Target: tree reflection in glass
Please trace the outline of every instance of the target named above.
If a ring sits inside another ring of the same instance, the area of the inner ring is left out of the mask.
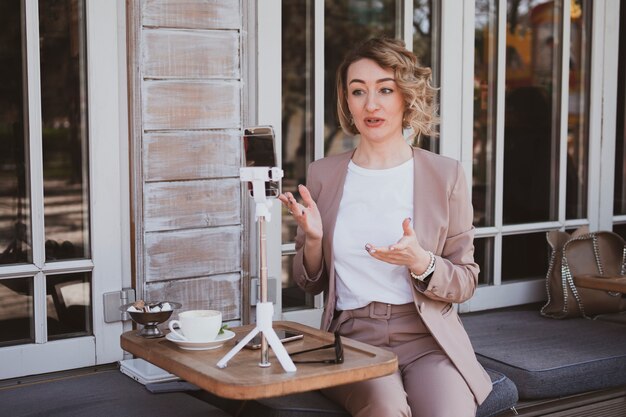
[[[26,118],[25,109],[26,103],[24,98],[25,90],[23,82],[25,71],[22,45],[24,41],[21,29],[21,1],[0,1],[0,46],[0,77],[7,82],[0,83],[0,264],[32,263],[30,212],[29,186],[27,173],[28,169],[26,153],[27,149],[27,139],[24,125]]]
[[[618,79],[617,104],[617,123],[615,147],[615,163],[614,186],[614,215],[626,215],[626,77],[620,76]],[[619,49],[618,68],[618,74],[622,74],[626,73],[626,7],[620,7]],[[626,237],[626,223],[619,225],[622,236]]]
[[[507,14],[506,45],[505,96],[503,215],[504,224],[537,222],[557,219],[558,187],[558,162],[560,73],[559,56],[561,25],[561,1],[509,0]]]
[[[495,222],[495,179],[496,141],[496,104],[497,40],[497,2],[493,0],[477,0],[475,7],[474,91],[473,160],[472,200],[474,211],[474,223],[475,227],[486,226],[493,226]]]
[[[588,171],[589,141],[589,96],[591,44],[591,15],[592,5],[590,0],[574,0],[571,5],[570,22],[570,56],[568,66],[569,85],[567,135],[566,219],[572,219],[587,218]]]
[[[42,119],[45,236],[46,261],[77,258],[90,257],[89,232],[89,209],[87,119],[86,68],[84,24],[84,0],[47,1],[39,0]]]
[[[372,37],[394,37],[400,24],[399,16],[396,16],[396,0],[386,0],[374,2],[364,1],[343,1],[325,0],[325,53],[324,57],[325,67],[324,99],[325,155],[337,154],[354,148],[359,139],[345,134],[341,129],[336,112],[336,71],[347,52],[359,42]]]

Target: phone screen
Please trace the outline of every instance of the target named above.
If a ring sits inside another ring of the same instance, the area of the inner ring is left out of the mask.
[[[245,162],[245,167],[266,167],[271,168],[277,166],[275,147],[275,136],[272,126],[261,126],[259,127],[253,127],[244,129],[243,143]],[[279,181],[269,181],[265,182],[266,197],[277,197],[280,193],[280,186]],[[248,183],[248,188],[252,193],[252,184]]]
[[[282,343],[286,343],[291,341],[298,340],[303,338],[303,334],[289,331],[281,330],[276,330],[276,333]],[[253,349],[259,349],[261,346],[261,337],[258,333],[246,346],[246,348]]]

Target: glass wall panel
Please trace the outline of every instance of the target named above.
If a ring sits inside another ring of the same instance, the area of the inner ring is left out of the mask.
[[[282,5],[282,164],[284,175],[282,183],[283,192],[292,192],[296,198],[301,199],[297,189],[298,184],[305,184],[308,164],[314,159],[314,130],[313,111],[315,96],[313,91],[314,67],[314,12],[312,0],[283,0]],[[298,307],[302,308],[313,306],[307,304],[307,295],[301,291],[293,279],[291,265],[294,255],[284,254],[282,258],[282,270],[281,283],[283,309]],[[297,224],[282,206],[282,242],[286,243],[295,241]]]
[[[591,42],[591,21],[592,3],[588,0],[572,0],[570,19],[571,21],[569,71],[569,97],[567,143],[567,173],[566,196],[566,219],[587,217],[588,163],[589,147],[589,101]]]
[[[314,296],[301,290],[294,281],[292,271],[292,267],[294,254],[282,255],[282,278],[281,282],[282,294],[282,304],[283,310],[287,310],[295,308],[301,308],[306,307],[311,309],[314,305]]]
[[[34,343],[35,339],[34,328],[33,285],[33,277],[23,278],[6,279],[0,280],[0,347],[19,344]]]
[[[42,112],[44,199],[46,261],[90,257],[89,236],[87,104],[85,40],[84,31],[84,0],[65,0],[49,1],[39,0],[40,35],[41,87]]]
[[[439,36],[438,30],[439,22],[438,16],[439,10],[439,2],[431,0],[413,0],[413,51],[417,57],[421,65],[432,68],[433,72],[433,83],[438,86],[439,66],[439,48],[433,47],[433,43],[436,42]]]
[[[618,234],[624,239],[626,240],[626,223],[621,223],[623,224],[615,224],[613,227],[613,231]]]
[[[558,166],[560,70],[559,60],[561,44],[561,1],[527,0],[507,0],[505,93],[503,220],[505,224],[557,220],[558,180]]]
[[[413,51],[417,57],[421,65],[432,68],[432,82],[434,86],[439,86],[440,48],[436,47],[439,39],[439,28],[440,2],[437,0],[413,0]],[[438,137],[422,136],[413,144],[437,153],[439,152],[439,142]]]
[[[354,148],[358,142],[358,138],[345,135],[341,129],[336,112],[336,71],[347,52],[360,41],[377,36],[394,37],[401,26],[401,16],[397,14],[400,9],[395,4],[401,0],[354,0],[344,1],[326,0],[324,29],[325,33],[325,72],[324,95],[325,155],[337,154]]]
[[[314,160],[313,114],[314,99],[313,88],[314,61],[313,56],[314,41],[313,36],[313,0],[283,0],[282,5],[282,166],[284,172],[284,177],[282,183],[283,192],[291,192],[299,199],[297,184],[305,184],[308,163]],[[283,206],[282,242],[291,242],[295,239],[296,223]]]
[[[48,340],[54,340],[72,337],[92,335],[91,296],[91,273],[82,273],[78,274],[67,274],[46,276],[48,324]]]
[[[536,279],[545,277],[549,263],[550,251],[547,242],[545,232],[505,236],[502,237],[502,281],[512,281],[524,279]]]
[[[478,282],[479,285],[493,285],[494,281],[493,279],[494,275],[493,273],[494,269],[493,267],[494,255],[494,238],[478,238],[474,240],[475,250],[474,255],[475,262],[480,266],[480,272]]]
[[[25,42],[22,31],[22,1],[17,0],[0,1],[0,79],[4,80],[0,85],[0,264],[32,263],[30,209],[27,149],[27,121],[25,111],[26,103],[25,98],[26,90],[24,85],[26,72],[23,46]]]
[[[618,74],[622,74],[618,78],[617,113],[616,139],[615,148],[615,165],[614,188],[614,215],[626,215],[626,78],[622,75],[626,73],[626,7],[620,7],[619,49]]]
[[[474,61],[474,106],[473,141],[473,168],[472,201],[474,209],[474,223],[475,227],[486,226],[493,226],[495,221],[495,194],[496,120],[497,55],[498,9],[496,0],[477,0],[475,7],[475,38]]]

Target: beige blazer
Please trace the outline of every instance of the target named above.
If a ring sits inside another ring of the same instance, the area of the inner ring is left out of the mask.
[[[469,339],[452,304],[464,302],[472,296],[476,287],[479,269],[473,258],[473,241],[474,235],[473,214],[466,180],[460,162],[414,147],[414,208],[413,225],[419,242],[424,249],[432,251],[436,256],[436,269],[427,284],[416,281],[407,274],[407,278],[412,284],[414,301],[418,312],[436,340],[465,379],[473,393],[478,404],[482,403],[493,387],[489,377],[477,360]],[[330,327],[334,312],[336,299],[333,251],[333,236],[337,214],[343,191],[348,165],[354,150],[313,162],[309,167],[307,186],[321,214],[324,234],[322,243],[323,263],[321,270],[314,276],[308,276],[303,264],[304,233],[299,227],[296,238],[296,255],[294,261],[294,277],[299,286],[307,292],[315,294],[325,291],[326,299],[321,328],[326,330]]]

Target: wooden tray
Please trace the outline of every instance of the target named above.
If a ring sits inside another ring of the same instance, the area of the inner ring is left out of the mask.
[[[307,391],[364,380],[391,374],[397,370],[397,356],[392,352],[343,337],[342,341],[345,359],[343,364],[296,364],[298,370],[294,373],[286,373],[270,350],[270,368],[259,368],[260,350],[243,349],[230,360],[226,368],[220,369],[215,365],[236,343],[254,328],[253,324],[230,329],[236,333],[236,337],[226,342],[222,347],[213,350],[195,351],[183,350],[174,343],[164,338],[158,339],[147,339],[137,335],[136,330],[121,334],[121,348],[218,396],[234,399],[257,399]],[[282,321],[273,323],[274,328],[304,333],[304,339],[283,344],[289,353],[332,343],[335,335],[299,323]],[[324,351],[311,353],[306,359],[316,359],[324,356],[333,357],[334,353],[332,348]]]

